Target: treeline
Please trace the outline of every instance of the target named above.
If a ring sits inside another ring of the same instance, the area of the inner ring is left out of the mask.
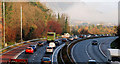
[[[43,5],[39,2],[20,2],[22,3],[16,2],[8,2],[6,3],[5,4],[5,8],[6,16],[5,14],[6,19],[5,17],[6,23],[6,33],[5,31],[6,36],[5,39],[6,37],[6,42],[19,42],[21,38],[20,35],[21,37],[21,23],[20,19],[21,15],[20,16],[21,5],[22,7],[22,21],[24,22],[22,22],[23,40],[28,40],[37,38],[46,37],[46,35],[48,31],[55,32],[58,34],[61,34],[65,32],[69,32],[69,28],[68,17],[64,14],[59,14],[58,12],[58,16],[52,12],[53,11],[47,8],[47,7]]]
[[[78,26],[73,27],[72,32],[78,34],[116,34],[117,30],[116,31],[116,26],[109,26],[97,25],[91,24],[93,25],[89,25],[85,26],[86,25],[82,26],[84,25],[80,26],[82,25]]]

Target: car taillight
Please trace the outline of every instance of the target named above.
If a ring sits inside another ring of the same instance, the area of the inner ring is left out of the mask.
[[[52,61],[47,61],[50,62]]]

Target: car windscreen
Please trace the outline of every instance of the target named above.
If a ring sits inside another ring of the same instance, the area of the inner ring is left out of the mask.
[[[52,49],[52,47],[47,47],[47,49]]]
[[[54,34],[46,34],[49,36],[54,36]]]
[[[38,42],[40,44],[43,42]]]
[[[25,49],[31,50],[31,48],[27,48]]]
[[[66,38],[63,38],[63,40],[66,40]]]
[[[32,47],[34,46],[30,46],[28,47]]]
[[[50,59],[48,58],[43,58],[43,61],[50,61]]]
[[[95,40],[93,40],[93,42],[98,42]]]

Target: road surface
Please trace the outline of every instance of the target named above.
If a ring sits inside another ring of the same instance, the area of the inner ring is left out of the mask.
[[[106,37],[104,38],[95,38],[97,39],[99,44],[97,45],[91,45],[91,42],[93,39],[86,40],[79,42],[73,46],[72,51],[71,53],[72,57],[77,64],[83,64],[87,63],[89,59],[92,59],[97,60],[95,61],[101,64],[105,63],[106,61],[107,63],[107,58],[101,53],[100,48],[103,52],[104,53],[108,52],[104,50],[107,50],[107,48],[111,47],[109,46],[111,42],[115,40],[117,38],[115,37]]]

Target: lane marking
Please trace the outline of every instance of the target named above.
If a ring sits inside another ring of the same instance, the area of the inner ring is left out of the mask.
[[[85,48],[85,51],[90,60],[92,59],[89,54],[87,50],[87,49],[90,44],[91,43],[88,43]]]

